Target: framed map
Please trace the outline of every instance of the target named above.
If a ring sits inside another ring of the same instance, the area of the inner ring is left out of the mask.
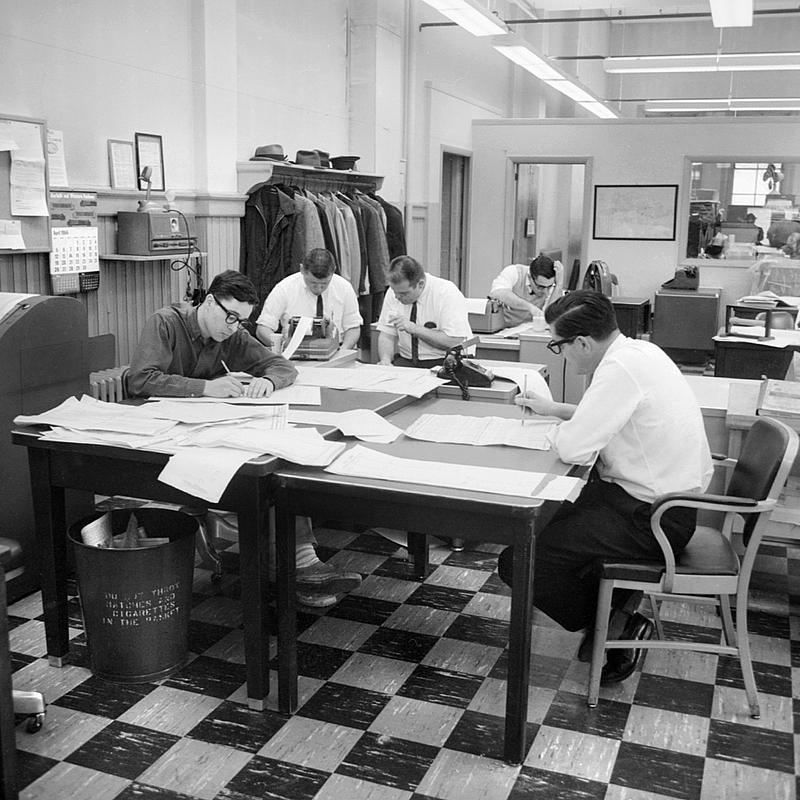
[[[595,185],[594,193],[593,239],[670,241],[676,239],[677,185]]]

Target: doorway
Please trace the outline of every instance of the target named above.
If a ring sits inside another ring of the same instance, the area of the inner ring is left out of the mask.
[[[585,171],[586,165],[582,163],[514,163],[515,195],[514,220],[512,247],[512,262],[527,264],[541,252],[562,263],[565,269],[564,280],[568,283],[574,262],[581,258],[584,221]]]
[[[470,157],[450,152],[442,152],[442,165],[440,271],[440,276],[453,282],[462,292],[466,293],[465,279],[466,275],[466,214],[468,203]]]

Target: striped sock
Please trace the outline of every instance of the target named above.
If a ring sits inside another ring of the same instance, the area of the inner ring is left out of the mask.
[[[319,561],[315,550],[313,544],[309,543],[298,544],[296,551],[296,568],[299,569],[305,568],[311,566]]]

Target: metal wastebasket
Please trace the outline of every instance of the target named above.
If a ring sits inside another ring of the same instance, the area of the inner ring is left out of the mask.
[[[87,546],[82,541],[80,529],[103,514],[98,513],[80,520],[68,529],[74,550],[77,581],[92,671],[99,677],[117,683],[139,683],[161,679],[178,670],[186,662],[188,655],[188,628],[191,605],[195,538],[197,520],[176,510],[143,507],[110,511],[113,535],[125,532],[132,512],[149,537],[169,538],[169,542],[154,546],[122,549]]]

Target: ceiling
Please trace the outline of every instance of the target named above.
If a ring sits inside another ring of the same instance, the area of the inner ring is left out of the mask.
[[[726,99],[735,100],[750,98],[800,98],[800,70],[751,72],[608,74],[603,68],[602,57],[626,56],[725,53],[800,52],[800,3],[796,0],[754,0],[754,22],[751,28],[714,28],[710,16],[709,0],[676,0],[660,3],[649,0],[534,0],[509,0],[505,3],[489,1],[488,5],[506,19],[521,23],[510,27],[536,42],[548,57],[556,60],[622,116],[651,116],[646,107],[648,100]],[[673,112],[674,116],[785,114],[799,115],[800,111],[735,111],[722,109],[715,111]],[[614,22],[609,26],[602,22],[574,24],[578,19],[601,18]],[[572,18],[575,22],[545,23],[541,20]],[[660,17],[653,20],[632,20],[627,18],[642,15]]]

